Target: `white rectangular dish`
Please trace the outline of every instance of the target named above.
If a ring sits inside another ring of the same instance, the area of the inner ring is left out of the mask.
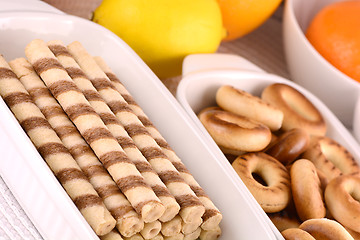
[[[234,175],[229,172],[229,168],[217,160],[207,142],[194,126],[192,120],[173,96],[156,76],[136,54],[124,42],[111,32],[100,26],[87,20],[72,16],[60,14],[29,12],[12,12],[10,13],[0,13],[0,53],[9,61],[15,58],[24,56],[24,48],[32,40],[37,38],[45,41],[57,39],[67,44],[75,40],[80,41],[90,54],[102,56],[162,134],[223,214],[223,219],[221,223],[222,233],[221,239],[276,239],[270,227],[265,223],[244,191],[245,187],[238,184]],[[98,239],[53,175],[1,98],[0,103],[0,151],[3,155],[0,161],[0,174],[43,237],[47,239]]]
[[[218,88],[223,85],[231,85],[235,87],[259,96],[263,89],[267,86],[274,83],[284,83],[293,87],[302,93],[306,97],[319,109],[325,120],[328,128],[327,135],[340,143],[352,153],[360,165],[360,147],[358,143],[350,133],[329,109],[314,95],[302,87],[291,81],[275,75],[266,73],[251,63],[240,57],[228,56],[221,54],[199,54],[186,57],[183,64],[183,79],[181,80],[177,90],[177,98],[180,103],[192,120],[197,132],[207,143],[209,149],[216,158],[218,164],[225,168],[229,175],[237,185],[243,185],[243,183],[226,158],[200,121],[196,115],[205,107],[216,106],[215,95]],[[281,234],[272,223],[260,206],[252,196],[249,191],[245,191],[254,206],[258,214],[262,216],[272,229],[277,238],[282,239]]]

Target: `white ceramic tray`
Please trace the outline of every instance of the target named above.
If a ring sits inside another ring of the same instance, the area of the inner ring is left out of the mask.
[[[61,39],[66,44],[76,40],[80,41],[91,54],[102,56],[126,87],[186,165],[223,214],[223,219],[221,226],[223,233],[220,239],[276,239],[271,229],[256,212],[253,205],[233,175],[229,172],[229,168],[217,159],[208,143],[195,127],[191,119],[173,96],[147,66],[123,41],[106,29],[85,19],[61,14],[30,12],[13,12],[9,13],[0,13],[0,52],[8,61],[24,55],[24,48],[32,39],[39,38],[45,40]],[[0,161],[0,174],[43,237],[47,239],[98,239],[85,221],[46,165],[2,100],[0,100],[0,151],[3,155]]]
[[[249,92],[258,96],[267,85],[278,82],[287,84],[295,88],[305,95],[320,111],[324,117],[328,126],[327,135],[336,140],[345,147],[353,154],[360,165],[360,147],[358,143],[350,133],[328,108],[315,96],[305,89],[291,81],[275,75],[266,73],[261,69],[245,59],[238,56],[223,54],[195,54],[185,58],[183,65],[183,79],[181,80],[177,90],[177,99],[183,107],[192,120],[196,132],[206,141],[208,148],[216,158],[217,162],[228,172],[228,176],[232,178],[235,184],[242,188],[243,183],[234,170],[229,162],[208,133],[199,120],[196,114],[205,107],[216,105],[215,94],[218,88],[223,85],[231,85],[235,87]],[[245,191],[257,212],[272,229],[277,238],[282,239],[282,236],[250,193],[249,191]]]

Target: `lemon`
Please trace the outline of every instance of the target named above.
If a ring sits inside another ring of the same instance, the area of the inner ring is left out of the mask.
[[[127,43],[161,79],[176,76],[181,74],[181,68],[184,57],[190,54],[197,53],[211,53],[216,51],[223,37],[225,32],[222,25],[222,18],[220,8],[216,0],[107,0],[103,0],[99,6],[95,9],[92,20],[97,23],[112,31]]]

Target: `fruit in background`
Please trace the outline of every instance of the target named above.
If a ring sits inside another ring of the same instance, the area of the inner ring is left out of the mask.
[[[160,79],[176,76],[181,74],[183,58],[189,54],[198,53],[212,53],[217,50],[224,35],[224,30],[222,25],[221,12],[218,3],[214,0],[134,0],[103,0],[99,7],[95,10],[92,20],[112,31],[125,41],[148,65]]]
[[[223,24],[227,32],[227,36],[222,40],[229,41],[241,37],[251,32],[257,28],[261,25],[271,16],[281,3],[281,0],[217,0],[220,6],[222,14]]]
[[[360,1],[356,0],[340,2],[331,4],[320,10],[311,22],[307,30],[306,35],[309,41],[322,56],[335,67],[350,77],[360,82],[360,5]]]

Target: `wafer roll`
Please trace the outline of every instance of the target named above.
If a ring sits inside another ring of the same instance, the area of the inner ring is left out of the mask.
[[[191,233],[187,234],[184,235],[184,240],[194,240],[198,239],[201,233],[202,230],[199,226],[196,230]]]
[[[185,181],[192,189],[205,207],[205,214],[203,215],[203,219],[202,228],[206,230],[210,230],[216,228],[219,224],[222,218],[222,216],[220,212],[191,174],[181,160],[156,128],[152,123],[147,116],[135,101],[131,95],[123,85],[114,73],[102,58],[98,56],[95,56],[94,59],[98,65],[103,71],[111,81],[113,85],[116,89],[126,101],[133,112],[134,112],[150,134],[155,140],[169,159],[178,170]]]
[[[178,233],[172,236],[163,236],[164,238],[164,240],[183,240],[184,238],[184,233],[183,235],[180,231],[180,233]]]
[[[100,237],[101,240],[123,240],[123,239],[120,234],[116,229],[113,229],[112,231],[107,234]]]
[[[116,222],[104,205],[101,199],[65,146],[63,144],[37,106],[33,102],[30,96],[8,64],[2,56],[0,56],[0,94],[19,122],[35,146],[66,191],[89,224],[94,230],[97,235],[104,235],[110,232],[114,227]]]
[[[161,234],[160,232],[159,234],[152,238],[151,240],[163,240],[164,238]]]
[[[136,145],[150,163],[170,191],[174,196],[181,207],[179,215],[183,218],[183,222],[192,222],[199,218],[204,214],[205,208],[188,184],[183,179],[178,171],[172,164],[138,118],[129,107],[127,103],[117,90],[114,87],[111,82],[104,73],[98,66],[95,61],[83,47],[79,42],[74,42],[67,46],[69,51],[92,82],[94,86],[105,101],[118,118],[126,130],[133,139]]]
[[[41,77],[53,95],[57,100],[81,134],[93,150],[131,204],[145,222],[151,222],[157,220],[163,213],[165,209],[164,207],[149,185],[145,183],[144,179],[135,166],[125,153],[114,137],[94,110],[73,81],[44,42],[37,39],[29,43],[25,49],[25,53],[29,61],[33,66],[35,70]]]
[[[162,225],[161,232],[163,236],[172,236],[178,234],[181,230],[182,224],[182,220],[180,216],[178,215],[171,220],[167,222],[162,223]]]
[[[182,224],[181,231],[184,235],[186,235],[194,232],[202,223],[202,219],[201,218],[198,222],[188,223],[183,222]]]
[[[202,228],[200,235],[200,240],[215,240],[219,238],[221,234],[221,230],[220,227],[218,227],[212,230],[208,230],[210,231],[204,230]]]
[[[39,77],[28,61],[24,58],[19,58],[9,62],[11,67],[31,96],[33,101],[37,105],[59,137],[70,152],[95,189],[103,200],[105,205],[117,222],[116,228],[125,236],[130,236],[140,231],[144,226],[143,221],[135,211],[101,163],[70,120],[66,114]]]
[[[165,221],[173,218],[179,211],[180,207],[165,185],[161,180],[158,175],[136,146],[132,139],[125,130],[120,122],[102,98],[76,62],[71,56],[61,41],[48,41],[48,46],[55,55],[71,77],[75,83],[82,91],[90,104],[102,119],[105,124],[124,150],[127,155],[133,162],[144,178],[146,183],[150,185],[165,207],[165,211],[160,219]]]
[[[130,237],[124,237],[124,240],[143,240],[145,239],[141,236],[142,235],[138,233]]]
[[[153,221],[155,222],[147,223],[146,223],[143,230],[141,230],[140,234],[142,235],[144,239],[151,239],[156,236],[160,232],[161,228],[161,224],[160,221]]]

